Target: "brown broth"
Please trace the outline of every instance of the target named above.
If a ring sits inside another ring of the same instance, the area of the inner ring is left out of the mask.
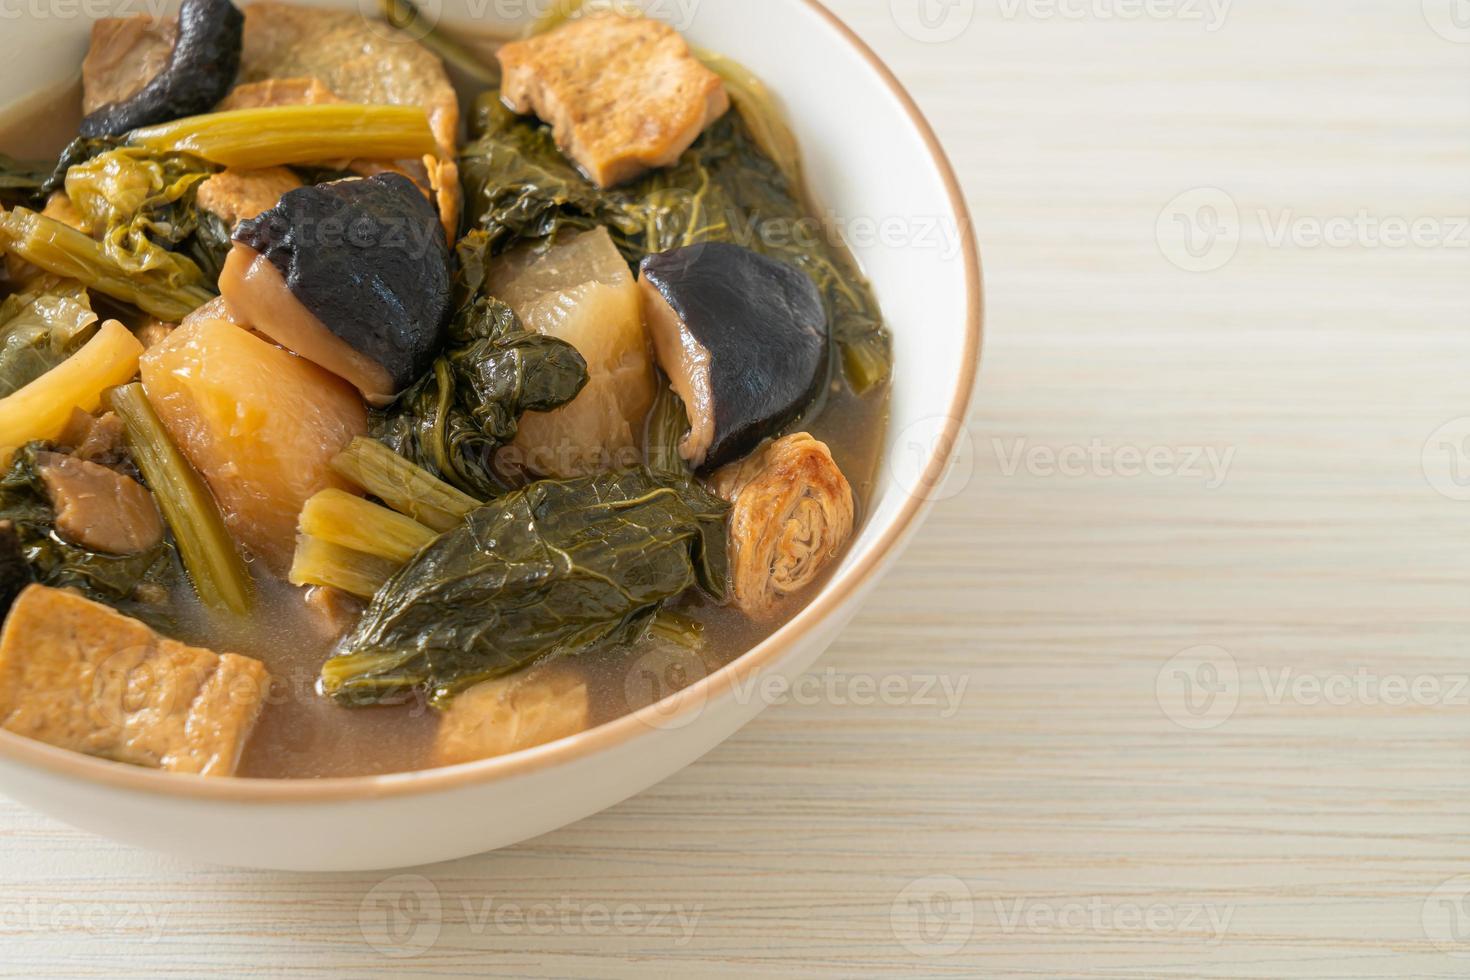
[[[261,598],[255,616],[248,621],[211,615],[191,596],[174,598],[172,611],[180,621],[178,640],[257,658],[266,664],[274,678],[271,695],[242,762],[240,776],[260,778],[313,778],[369,775],[418,769],[429,766],[437,718],[422,704],[354,709],[340,707],[319,693],[316,684],[321,665],[330,655],[336,639],[320,615],[306,604],[304,591],[285,584],[256,569]],[[830,572],[805,592],[784,598],[770,619],[755,623],[737,611],[697,599],[684,600],[677,609],[704,625],[705,648],[696,655],[653,640],[631,649],[606,650],[579,658],[576,665],[588,681],[594,724],[601,724],[660,699],[730,663],[791,619],[823,585]],[[858,528],[877,480],[888,416],[888,391],[884,388],[859,397],[835,381],[827,397],[802,426],[827,445],[852,486],[858,503]],[[75,134],[80,117],[80,83],[73,82],[0,111],[0,151],[22,159],[53,159]],[[493,46],[492,38],[478,37],[475,43]]]

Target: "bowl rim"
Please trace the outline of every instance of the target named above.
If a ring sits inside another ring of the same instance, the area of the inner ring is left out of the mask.
[[[562,767],[639,738],[682,727],[678,717],[704,708],[780,662],[790,649],[860,594],[896,556],[933,504],[932,492],[941,485],[968,415],[979,367],[984,301],[980,254],[968,205],[953,167],[934,130],[909,92],[873,49],[819,0],[799,0],[851,46],[888,87],[922,138],[940,174],[957,224],[965,269],[966,315],[963,363],[951,404],[916,487],[909,491],[900,511],[862,560],[835,577],[814,600],[778,630],[731,663],[667,699],[571,737],[504,756],[459,765],[383,775],[308,779],[211,778],[135,767],[62,749],[0,729],[0,759],[63,777],[156,796],[248,804],[318,804],[436,794]],[[672,716],[666,706],[672,700],[681,702]]]

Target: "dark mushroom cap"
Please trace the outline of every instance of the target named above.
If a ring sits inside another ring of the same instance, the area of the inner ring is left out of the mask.
[[[708,353],[708,397],[700,400],[713,408],[713,439],[699,468],[711,469],[742,458],[797,417],[815,397],[830,368],[827,319],[819,291],[809,276],[795,267],[740,246],[726,243],[704,243],[646,257],[641,264],[641,279],[667,301],[685,335]]]
[[[451,309],[450,255],[437,212],[411,180],[399,174],[381,174],[290,190],[275,208],[237,225],[233,239],[266,257],[282,276],[293,297],[335,336],[385,369],[396,389],[402,391],[427,372],[442,345]]]
[[[241,59],[245,16],[227,0],[182,0],[177,38],[168,65],[143,88],[128,99],[102,106],[82,120],[80,132],[84,138],[115,137],[143,127],[210,112],[233,87]]]

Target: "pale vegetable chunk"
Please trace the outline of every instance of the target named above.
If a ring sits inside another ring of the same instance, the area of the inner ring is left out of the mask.
[[[297,519],[306,500],[328,488],[351,489],[349,484],[331,471],[331,460],[354,439],[367,433],[367,415],[358,394],[344,380],[222,319],[185,323],[142,358],[142,377],[147,396],[175,443],[210,486],[233,536],[273,570],[283,574],[290,566],[295,543]]]
[[[527,413],[521,420],[519,434],[512,447],[515,460],[536,474],[565,478],[624,468],[640,461],[641,427],[655,394],[652,354],[643,323],[639,288],[604,227],[557,244],[540,257],[527,250],[509,255],[492,266],[489,291],[512,307],[528,329],[563,340],[575,347],[588,364],[589,383],[573,402],[550,413]]]
[[[38,440],[55,440],[67,427],[76,408],[91,414],[99,409],[104,390],[130,381],[137,372],[143,345],[116,320],[108,320],[77,353],[44,375],[0,401],[0,463],[7,462],[17,449],[28,442]]]
[[[586,681],[572,668],[564,663],[554,663],[519,674],[482,683],[459,695],[441,717],[434,753],[434,765],[454,765],[500,756],[575,735],[590,727],[590,703]]]
[[[558,145],[599,187],[612,187],[649,169],[673,165],[703,131],[728,110],[730,102],[721,77],[704,66],[674,29],[656,20],[607,12],[575,20],[543,35],[503,45],[497,53],[503,72],[502,97],[516,113],[534,114],[551,125]]]
[[[188,646],[160,636],[142,623],[72,593],[33,585],[16,599],[0,637],[0,728],[56,746],[133,765],[207,776],[233,776],[243,748],[259,716],[270,678],[264,665],[253,659]]]

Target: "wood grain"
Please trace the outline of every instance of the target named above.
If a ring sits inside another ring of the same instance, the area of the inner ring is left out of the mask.
[[[18,976],[380,975],[673,976],[825,975],[1231,977],[1460,977],[1469,972],[1470,802],[1470,571],[1465,504],[1432,488],[1454,460],[1430,435],[1470,411],[1470,233],[1450,227],[1470,211],[1470,46],[1437,35],[1415,0],[1239,0],[1216,31],[1184,15],[1207,4],[1154,5],[1179,17],[1104,19],[1129,3],[1036,4],[982,0],[967,31],[940,44],[908,37],[882,0],[832,4],[888,60],[930,114],[967,184],[986,258],[990,302],[986,360],[967,459],[906,560],[819,666],[808,696],[777,706],[698,765],[622,806],[521,848],[398,876],[284,876],[194,867],[118,847],[0,802],[0,973]],[[1240,245],[1231,262],[1207,274],[1176,267],[1169,202],[1198,187],[1223,190],[1240,214]],[[1313,246],[1303,217],[1438,221],[1442,242],[1392,248],[1355,229],[1341,247]],[[1184,699],[1189,677],[1218,687],[1216,701]],[[1210,449],[1224,468],[1216,480],[1190,461]],[[385,941],[383,910],[399,909],[401,932]],[[1124,476],[1133,446],[1154,471]]]

